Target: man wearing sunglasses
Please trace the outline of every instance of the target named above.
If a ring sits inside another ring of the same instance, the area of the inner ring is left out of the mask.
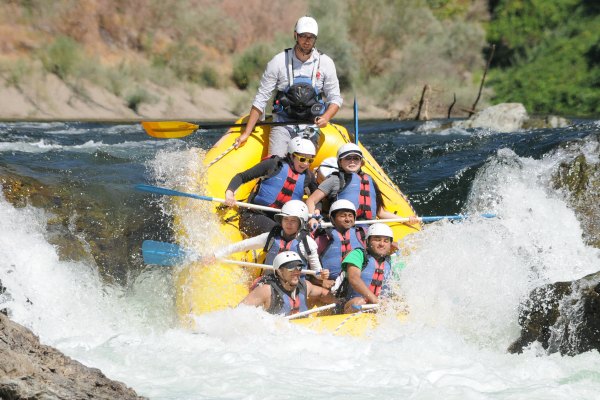
[[[300,279],[303,264],[299,255],[292,251],[285,251],[277,255],[273,261],[275,273],[263,276],[256,287],[244,298],[240,304],[262,307],[267,312],[278,315],[291,315],[308,310],[307,299],[314,299],[329,303],[336,302],[336,298],[326,289],[312,284],[306,280]]]
[[[262,161],[253,167],[234,176],[230,182],[225,194],[225,204],[231,207],[235,206],[236,199],[234,193],[241,185],[255,179],[261,179],[247,200],[251,203],[281,209],[289,200],[302,200],[304,194],[309,194],[317,188],[316,181],[312,172],[309,168],[314,159],[316,152],[315,146],[310,140],[296,137],[289,142],[287,154],[284,158],[273,156]],[[256,236],[266,232],[270,232],[277,224],[274,218],[274,214],[255,210],[244,209],[240,211],[240,220],[239,224],[240,230],[249,236]]]
[[[254,99],[245,130],[236,141],[236,146],[241,146],[246,142],[260,117],[264,115],[267,103],[275,91],[277,91],[273,105],[274,121],[279,122],[291,121],[289,126],[271,126],[269,141],[269,154],[273,155],[284,156],[288,142],[300,132],[304,130],[306,125],[296,123],[316,124],[320,128],[325,127],[344,103],[340,93],[339,83],[334,62],[329,56],[322,54],[315,48],[318,32],[318,24],[312,17],[304,16],[297,21],[294,32],[295,46],[276,55],[268,64],[263,74],[257,94]],[[327,101],[323,101],[323,94]]]

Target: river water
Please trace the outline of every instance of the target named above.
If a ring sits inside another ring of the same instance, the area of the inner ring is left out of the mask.
[[[47,239],[48,213],[31,206],[15,208],[0,195],[0,281],[9,289],[0,298],[0,309],[9,308],[13,320],[33,330],[43,342],[129,386],[150,399],[367,399],[371,398],[460,399],[596,399],[600,390],[600,356],[596,350],[572,357],[548,354],[537,344],[517,356],[505,350],[519,336],[518,305],[534,287],[551,282],[576,279],[600,269],[600,251],[584,244],[580,221],[560,190],[552,189],[551,180],[559,165],[583,153],[589,162],[598,163],[600,122],[587,120],[561,129],[540,129],[507,134],[483,129],[435,129],[437,122],[423,124],[375,121],[361,123],[361,140],[412,202],[420,216],[491,212],[500,216],[494,219],[473,218],[461,223],[438,222],[411,236],[403,244],[411,249],[401,276],[400,289],[411,312],[407,320],[385,319],[369,338],[337,337],[311,332],[251,308],[225,310],[200,317],[195,331],[179,327],[174,310],[172,276],[169,268],[149,267],[130,275],[126,282],[107,281],[93,262],[63,261]],[[135,183],[173,184],[194,146],[208,149],[219,138],[220,131],[205,130],[181,140],[155,140],[145,135],[138,124],[76,123],[16,123],[0,123],[0,167],[7,171],[110,201],[118,212],[140,213],[156,198],[133,191]]]

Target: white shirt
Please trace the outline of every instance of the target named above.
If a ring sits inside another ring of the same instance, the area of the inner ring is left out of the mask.
[[[266,244],[269,233],[267,232],[260,235],[240,241],[224,247],[215,252],[215,256],[218,258],[222,258],[233,253],[257,249],[263,249]],[[310,269],[316,272],[321,272],[322,268],[318,255],[318,247],[314,239],[307,235],[307,244],[312,254],[308,255],[301,240],[299,244],[299,250],[303,257],[308,261]]]
[[[292,48],[292,68],[294,77],[302,76],[311,77],[315,68],[317,68],[316,79],[316,86],[320,93],[323,93],[328,103],[332,103],[337,105],[341,108],[343,101],[340,93],[339,82],[333,60],[328,56],[324,54],[319,54],[316,48],[313,48],[312,54],[307,61],[303,62],[297,58],[294,50]],[[253,102],[253,106],[258,109],[264,114],[268,102],[275,90],[284,91],[289,85],[285,51],[282,51],[273,57],[267,66],[262,76],[258,90]]]

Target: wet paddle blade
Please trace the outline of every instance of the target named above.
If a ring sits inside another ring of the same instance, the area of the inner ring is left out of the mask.
[[[141,124],[148,135],[157,138],[165,139],[180,138],[187,136],[199,129],[199,126],[191,123],[179,121],[162,121],[158,122],[142,122]]]
[[[182,248],[175,244],[150,240],[145,240],[142,245],[142,252],[144,261],[146,264],[166,266],[174,266],[183,263],[188,257],[188,253]]]

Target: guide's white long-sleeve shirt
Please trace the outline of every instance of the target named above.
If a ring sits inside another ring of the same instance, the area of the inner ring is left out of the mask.
[[[325,54],[320,54],[315,47],[310,57],[307,61],[303,62],[297,58],[294,51],[291,51],[292,55],[292,69],[294,77],[302,76],[311,77],[315,68],[317,68],[316,85],[319,92],[323,93],[328,103],[332,103],[337,105],[341,108],[343,101],[340,92],[339,83],[334,62],[330,57]],[[273,57],[267,66],[262,76],[258,90],[252,105],[264,114],[268,102],[275,90],[279,90],[284,91],[289,85],[288,74],[285,51],[282,51]]]

